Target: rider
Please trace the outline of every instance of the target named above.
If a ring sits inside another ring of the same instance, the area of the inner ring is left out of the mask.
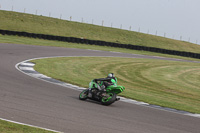
[[[99,84],[101,91],[105,91],[105,90],[107,87],[112,85],[113,86],[117,86],[117,79],[113,73],[109,73],[107,77],[106,78],[94,79],[93,81],[97,83],[99,80],[100,82]]]

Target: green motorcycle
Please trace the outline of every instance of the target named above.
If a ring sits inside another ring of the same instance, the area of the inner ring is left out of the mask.
[[[101,102],[104,105],[109,105],[115,102],[116,101],[120,100],[120,98],[117,98],[117,94],[118,94],[124,91],[125,89],[125,87],[121,86],[117,86],[111,85],[105,88],[105,86],[103,85],[105,81],[97,82],[97,83],[92,80],[89,84],[89,88],[84,90],[80,93],[79,98],[80,100],[84,100],[89,99]]]

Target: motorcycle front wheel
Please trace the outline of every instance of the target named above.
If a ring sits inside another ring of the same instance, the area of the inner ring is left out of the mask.
[[[110,92],[105,95],[107,96],[103,96],[101,100],[101,103],[104,105],[109,105],[115,102],[116,100],[116,94],[112,92]]]
[[[88,94],[89,90],[87,89],[85,90],[84,90],[80,93],[79,98],[81,100],[86,100],[88,98]]]

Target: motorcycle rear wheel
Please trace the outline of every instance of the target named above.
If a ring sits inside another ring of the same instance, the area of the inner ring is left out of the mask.
[[[80,93],[79,98],[81,100],[86,100],[88,98],[88,94],[89,90],[87,89],[85,90],[84,90]]]
[[[110,92],[106,94],[110,96],[106,96],[102,97],[101,102],[103,105],[107,105],[107,106],[115,102],[116,100],[116,94],[112,92]]]

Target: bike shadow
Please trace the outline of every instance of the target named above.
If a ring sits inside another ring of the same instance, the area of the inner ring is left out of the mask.
[[[102,105],[101,102],[92,100],[91,99],[81,100],[77,97],[76,96],[72,96],[70,97],[78,101],[83,102],[94,104],[99,105],[106,107],[115,107],[115,103],[112,104],[107,106],[106,105]]]

